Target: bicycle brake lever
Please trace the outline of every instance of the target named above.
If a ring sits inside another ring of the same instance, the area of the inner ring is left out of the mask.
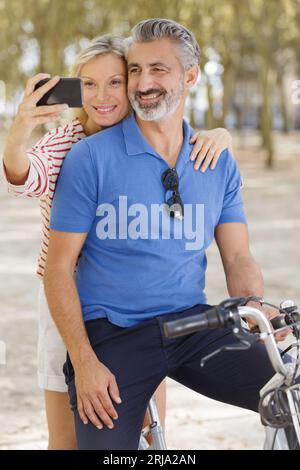
[[[224,351],[241,350],[246,350],[250,348],[251,347],[251,343],[247,341],[243,340],[242,339],[240,344],[234,344],[223,346],[201,359],[200,366],[200,367],[204,367],[206,362],[211,359],[211,358]]]
[[[221,352],[225,351],[236,350],[245,350],[250,348],[252,344],[260,340],[260,335],[255,333],[251,333],[246,330],[242,327],[241,322],[239,317],[235,316],[234,319],[234,326],[232,331],[234,336],[238,339],[239,343],[235,344],[227,345],[221,347],[203,358],[200,363],[200,367],[204,367],[205,363],[213,357]]]

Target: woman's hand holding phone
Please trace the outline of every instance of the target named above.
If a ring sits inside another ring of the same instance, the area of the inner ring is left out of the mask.
[[[23,185],[28,175],[30,163],[26,151],[31,135],[37,125],[46,123],[55,122],[68,107],[68,105],[62,104],[41,106],[37,106],[38,101],[52,88],[59,82],[60,77],[56,76],[49,80],[46,84],[35,90],[36,84],[42,80],[51,76],[48,74],[40,73],[27,81],[24,96],[19,106],[17,114],[13,123],[8,133],[4,150],[3,158],[8,180],[13,184]]]
[[[50,79],[49,81],[39,88],[35,90],[37,83],[46,78],[50,78],[49,74],[40,73],[27,81],[23,99],[19,106],[17,114],[9,134],[9,140],[16,145],[22,146],[26,145],[33,131],[37,125],[53,122],[57,120],[66,109],[68,109],[68,105],[64,104],[40,106],[37,106],[38,101],[52,88],[59,82],[60,77],[56,76]]]

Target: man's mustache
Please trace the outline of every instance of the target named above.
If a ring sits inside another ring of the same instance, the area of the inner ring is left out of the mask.
[[[154,94],[166,94],[166,91],[162,89],[150,89],[145,92],[139,92],[139,91],[135,93],[135,97],[143,97]]]

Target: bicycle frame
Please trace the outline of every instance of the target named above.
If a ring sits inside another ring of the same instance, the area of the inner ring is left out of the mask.
[[[153,395],[149,402],[147,410],[149,414],[150,419],[150,423],[147,428],[143,429],[142,434],[139,445],[139,450],[166,450],[167,448],[166,442],[165,440],[164,429],[160,422],[159,414],[158,414],[155,397]],[[145,438],[150,433],[153,441],[153,444],[149,447]]]
[[[295,364],[291,363],[284,363],[275,341],[273,329],[270,322],[262,311],[252,307],[245,306],[249,300],[261,301],[257,297],[240,298],[231,298],[224,301],[219,305],[201,314],[188,318],[167,322],[164,326],[166,336],[172,338],[193,333],[210,328],[222,328],[226,325],[232,327],[233,334],[241,341],[241,349],[248,348],[259,339],[264,341],[269,358],[276,373],[272,378],[260,391],[260,395],[262,399],[262,403],[269,405],[268,398],[270,398],[265,396],[266,392],[277,390],[282,386],[289,410],[285,413],[291,418],[292,424],[280,422],[275,422],[273,427],[268,425],[268,420],[263,422],[265,428],[266,436],[264,446],[265,450],[278,449],[283,450],[294,448],[294,441],[297,440],[297,448],[300,448],[300,418],[299,413],[300,393],[297,385],[292,391],[290,387],[300,375],[300,369],[297,370],[297,374],[295,377]],[[243,328],[240,319],[245,317],[254,320],[258,325],[260,333],[255,336]],[[222,350],[239,349],[236,345],[228,345],[202,359],[201,365]],[[288,312],[282,308],[279,308],[281,313]],[[298,409],[296,407],[293,393],[295,397]],[[262,301],[263,304],[272,305],[267,303]],[[299,335],[297,337],[299,341]]]
[[[285,364],[282,360],[281,356],[277,347],[273,332],[270,323],[265,316],[260,310],[250,307],[238,307],[238,312],[241,317],[247,317],[255,320],[258,324],[261,333],[260,336],[264,342],[272,365],[276,373],[264,387],[260,391],[260,395],[261,397],[267,392],[273,389],[275,384],[278,387],[283,384],[289,384],[294,372],[294,366],[290,363]],[[289,446],[285,431],[284,429],[277,429],[266,426],[265,429],[266,435],[264,447],[264,450],[289,450]],[[293,398],[290,391],[287,391],[287,396],[293,422],[295,433],[299,443],[300,441],[300,431],[299,418],[297,418],[297,411],[295,407]],[[299,392],[296,392],[299,398]],[[299,376],[299,370],[297,376]]]

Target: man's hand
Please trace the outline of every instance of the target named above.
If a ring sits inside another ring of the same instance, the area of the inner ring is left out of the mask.
[[[74,367],[75,373],[75,382],[77,394],[77,406],[80,417],[84,424],[87,424],[89,419],[98,429],[103,429],[103,424],[111,429],[114,427],[112,419],[116,420],[118,415],[113,405],[112,400],[119,405],[121,401],[115,376],[95,356],[87,360],[80,366]]]
[[[267,306],[260,306],[262,305],[256,302],[248,302],[247,306],[255,308],[262,311],[269,320],[270,320],[280,315],[280,313],[275,309],[271,307]],[[286,339],[286,337],[290,334],[291,330],[288,328],[277,333],[275,333],[275,338],[276,342],[280,342]],[[257,326],[257,324],[252,320],[247,318],[247,322],[250,328],[250,329]],[[272,328],[274,331],[273,327]]]

